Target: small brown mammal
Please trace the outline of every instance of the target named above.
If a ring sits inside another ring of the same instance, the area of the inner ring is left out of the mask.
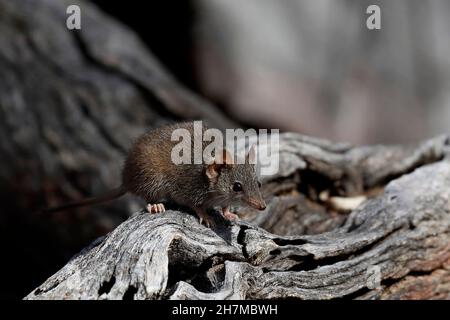
[[[153,130],[139,137],[130,150],[126,159],[122,174],[122,186],[100,197],[90,198],[56,208],[52,208],[44,211],[51,212],[103,202],[118,198],[128,192],[142,198],[148,203],[147,208],[150,213],[157,213],[166,211],[161,200],[168,200],[194,210],[200,219],[200,223],[204,222],[208,227],[214,222],[207,213],[209,209],[220,208],[224,217],[230,220],[237,216],[229,211],[230,205],[247,205],[260,210],[264,210],[266,206],[260,192],[260,183],[257,178],[252,159],[255,155],[253,147],[249,151],[243,164],[235,164],[230,154],[224,149],[221,155],[217,155],[212,164],[174,164],[171,158],[173,147],[179,142],[171,141],[172,132],[176,129],[187,129],[192,137],[194,133],[193,121],[171,125]],[[203,140],[203,149],[209,144]]]

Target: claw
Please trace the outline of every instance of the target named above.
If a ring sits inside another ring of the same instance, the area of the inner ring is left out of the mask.
[[[197,209],[196,212],[199,219],[200,224],[204,224],[203,223],[208,227],[214,226],[214,222],[208,214],[204,212],[200,209]]]

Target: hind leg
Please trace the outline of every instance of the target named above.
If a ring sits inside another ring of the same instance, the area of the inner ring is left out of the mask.
[[[147,204],[147,210],[150,214],[161,213],[165,212],[165,208],[163,204],[162,203],[152,204],[148,203],[150,204]]]

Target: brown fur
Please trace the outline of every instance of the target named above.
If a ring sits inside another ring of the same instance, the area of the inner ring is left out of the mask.
[[[142,198],[148,203],[156,203],[162,200],[168,200],[195,210],[200,217],[207,221],[206,210],[215,207],[220,207],[226,211],[231,204],[247,204],[262,209],[266,207],[259,191],[258,184],[253,164],[235,164],[224,154],[225,163],[201,164],[189,164],[175,165],[170,158],[173,147],[180,141],[171,141],[172,132],[176,129],[181,128],[187,129],[193,138],[194,134],[193,122],[171,125],[153,130],[140,137],[133,145],[128,154],[123,168],[121,194],[117,193],[116,198],[127,191]],[[233,185],[237,181],[243,185],[243,192],[233,192]],[[206,175],[208,171],[214,173],[214,177]],[[203,150],[210,142],[203,142]],[[103,200],[110,200],[114,198],[103,198]],[[90,204],[95,203],[91,198]],[[204,127],[203,132],[208,128]],[[192,151],[194,147],[192,142]],[[59,209],[51,209],[55,211]]]

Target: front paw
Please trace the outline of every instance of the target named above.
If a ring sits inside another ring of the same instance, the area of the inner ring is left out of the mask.
[[[201,224],[205,224],[204,225],[210,228],[215,226],[215,223],[213,218],[204,211],[199,209],[200,210],[196,210],[196,213],[199,218],[200,225]]]
[[[239,218],[237,214],[230,212],[228,208],[223,208],[222,211],[223,217],[228,220],[231,221],[239,220]]]

